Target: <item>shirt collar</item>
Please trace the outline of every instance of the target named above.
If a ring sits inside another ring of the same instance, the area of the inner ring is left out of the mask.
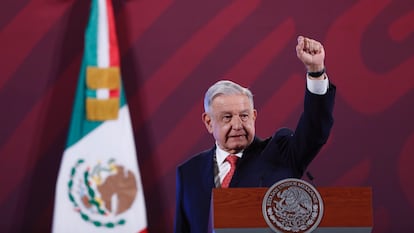
[[[229,152],[227,152],[223,150],[219,147],[217,143],[216,144],[216,156],[217,164],[219,164],[219,165],[223,163],[228,155],[229,155]],[[240,152],[236,154],[234,154],[240,158],[242,157],[243,151]]]

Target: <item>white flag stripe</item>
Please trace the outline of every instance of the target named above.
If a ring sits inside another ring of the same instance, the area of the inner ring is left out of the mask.
[[[110,64],[109,59],[109,35],[108,24],[107,9],[106,0],[97,0],[99,1],[98,8],[99,6],[98,17],[99,21],[98,25],[97,46],[97,66],[102,68],[109,67]]]
[[[108,99],[110,94],[109,89],[105,88],[100,88],[96,90],[96,98],[99,99]]]

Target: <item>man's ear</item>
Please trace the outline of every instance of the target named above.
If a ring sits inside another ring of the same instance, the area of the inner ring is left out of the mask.
[[[255,109],[253,109],[253,120],[255,121],[257,117],[257,110]]]
[[[202,115],[202,121],[204,122],[205,126],[209,133],[212,133],[213,131],[212,123],[212,119],[211,119],[210,115],[204,112]]]

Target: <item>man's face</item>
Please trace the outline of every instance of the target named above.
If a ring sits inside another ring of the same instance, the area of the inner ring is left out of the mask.
[[[204,113],[202,116],[208,132],[212,133],[220,148],[230,153],[237,153],[246,148],[253,140],[255,133],[255,121],[257,114],[256,110],[253,107],[247,96],[240,94],[233,95],[220,95],[214,98],[211,104],[209,113]]]

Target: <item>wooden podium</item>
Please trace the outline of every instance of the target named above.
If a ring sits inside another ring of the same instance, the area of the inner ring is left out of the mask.
[[[317,189],[322,198],[324,206],[324,211],[322,219],[318,227],[312,232],[319,233],[367,233],[371,232],[373,227],[372,190],[368,187],[355,187],[333,188],[321,187]],[[213,190],[212,199],[212,204],[213,226],[216,233],[269,233],[273,232],[266,223],[262,213],[262,202],[268,188],[230,188],[224,189],[218,188]]]

